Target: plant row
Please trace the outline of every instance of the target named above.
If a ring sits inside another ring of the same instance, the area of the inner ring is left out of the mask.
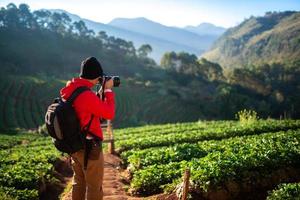
[[[34,141],[26,140],[28,141],[17,145],[10,148],[2,149],[0,152],[0,190],[4,192],[10,196],[19,199],[38,199],[39,197],[40,186],[46,183],[52,182],[57,180],[53,177],[54,171],[54,164],[60,156],[60,154],[54,147],[50,139],[50,138],[40,137],[35,137]]]
[[[275,189],[271,192],[269,194],[267,198],[267,200],[291,200],[300,199],[300,183],[290,183],[288,184],[284,183],[286,184],[281,184]]]
[[[276,120],[260,120],[260,121],[253,123],[249,125],[243,125],[229,126],[225,128],[209,128],[205,129],[193,130],[185,132],[177,132],[172,134],[168,134],[159,136],[136,137],[131,139],[125,140],[116,141],[116,146],[119,153],[132,149],[143,149],[153,147],[165,146],[172,145],[180,143],[195,143],[199,141],[210,140],[218,140],[238,136],[250,135],[254,135],[263,133],[268,132],[274,132],[283,130],[294,129],[300,128],[300,120],[284,120],[280,121]]]
[[[60,81],[56,80],[50,83],[51,82],[46,83],[40,79],[29,77],[23,76],[18,78],[9,76],[7,77],[1,77],[2,79],[0,82],[0,88],[4,88],[0,91],[1,95],[0,100],[1,105],[0,107],[1,111],[0,120],[0,129],[5,130],[19,128],[37,128],[43,121],[43,117],[45,113],[46,107],[52,100],[55,96],[59,95],[59,90],[63,85]]]
[[[190,161],[173,162],[163,165],[157,164],[149,166],[137,171],[133,174],[133,178],[131,182],[131,189],[133,193],[140,194],[151,194],[161,192],[161,186],[168,184],[181,178],[183,171],[188,167],[191,171],[191,181],[196,189],[206,192],[212,188],[224,187],[227,182],[232,181],[236,183],[241,183],[248,178],[251,173],[253,179],[260,178],[269,174],[273,171],[290,166],[300,166],[300,130],[293,131],[281,132],[274,134],[266,134],[249,137],[244,137],[228,139],[228,142],[223,151],[213,151],[201,158],[195,158]]]
[[[232,126],[236,126],[238,122],[236,121],[210,121],[204,122],[200,121],[198,122],[180,123],[176,124],[156,125],[149,126],[145,126],[145,128],[130,128],[122,129],[118,130],[114,133],[117,140],[127,140],[133,138],[142,138],[152,136],[157,136],[176,133],[185,132],[195,130],[213,129],[220,128],[220,129]]]
[[[227,149],[240,144],[250,142],[255,139],[259,137],[267,138],[279,134],[283,134],[281,132],[270,133],[266,133],[259,135],[243,136],[220,140],[211,140],[203,141],[196,143],[191,143],[177,144],[172,146],[156,147],[149,148],[140,150],[132,150],[123,152],[121,155],[122,160],[124,165],[128,166],[128,169],[132,172],[143,168],[150,165],[160,165],[167,164],[171,162],[179,162],[184,160],[188,161],[194,158],[200,158],[205,156],[212,152],[223,152]]]
[[[23,143],[27,143],[36,139],[38,136],[35,134],[23,133],[25,134],[10,134],[12,135],[6,134],[1,134],[0,137],[0,150],[10,148],[16,145]]]

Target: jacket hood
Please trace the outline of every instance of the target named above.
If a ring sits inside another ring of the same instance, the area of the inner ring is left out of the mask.
[[[84,86],[90,88],[94,87],[93,86],[93,84],[87,80],[86,79],[78,78],[73,78],[72,80],[67,82],[66,86],[60,90],[60,94],[63,99],[66,100],[68,99],[76,88]]]

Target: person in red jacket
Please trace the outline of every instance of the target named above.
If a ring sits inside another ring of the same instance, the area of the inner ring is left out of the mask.
[[[72,166],[74,173],[72,183],[72,200],[84,200],[86,195],[88,200],[103,200],[103,192],[102,187],[104,168],[104,164],[102,146],[103,135],[100,124],[100,118],[102,118],[110,120],[114,118],[115,114],[115,109],[114,92],[112,91],[113,83],[113,79],[106,81],[104,90],[105,98],[103,101],[93,92],[90,90],[84,92],[77,97],[74,102],[73,105],[80,123],[81,127],[86,127],[89,123],[91,121],[89,128],[89,133],[86,138],[91,147],[86,168],[86,171],[84,168],[84,158],[85,150],[83,149],[71,155],[72,162]],[[67,100],[75,89],[83,86],[91,88],[97,84],[103,75],[103,71],[101,65],[97,59],[93,57],[89,57],[82,62],[80,75],[78,78],[74,78],[70,81],[68,81],[66,87],[62,88],[60,92],[61,96],[64,100]]]

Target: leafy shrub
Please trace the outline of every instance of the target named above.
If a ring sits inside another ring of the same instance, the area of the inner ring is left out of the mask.
[[[269,195],[267,198],[267,200],[299,200],[300,198],[300,183],[292,183],[288,184],[280,184],[276,189],[269,193]]]

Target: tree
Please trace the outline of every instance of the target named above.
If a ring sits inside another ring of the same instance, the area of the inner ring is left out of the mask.
[[[26,4],[20,4],[18,14],[19,12],[19,17],[20,25],[25,28],[32,29],[36,29],[38,25],[35,20],[32,13],[31,13],[28,5]]]
[[[81,20],[77,22],[75,22],[73,23],[75,30],[75,34],[76,32],[79,36],[84,37],[89,37],[94,35],[95,34],[94,31],[91,30],[87,28],[87,27],[83,21]]]
[[[164,53],[164,54],[161,59],[160,63],[161,67],[165,68],[166,69],[174,69],[175,64],[177,56],[175,52],[171,51],[173,52],[168,52]]]
[[[161,65],[162,67],[167,69],[174,70],[179,73],[182,73],[192,75],[197,71],[197,58],[195,55],[184,52],[174,53],[176,52],[168,52],[164,54],[161,60]]]
[[[128,54],[132,56],[136,56],[136,50],[133,44],[134,43],[130,41],[126,43],[128,44],[127,48]]]
[[[12,3],[11,3],[9,4],[8,4],[4,13],[3,20],[4,18],[3,23],[5,27],[9,27],[13,29],[16,29],[20,26],[18,13],[18,9],[16,5]]]
[[[147,57],[149,53],[150,54],[152,51],[152,47],[148,44],[145,44],[141,45],[138,49],[138,55],[141,57]]]
[[[198,73],[203,74],[207,79],[212,80],[223,80],[224,78],[223,74],[223,70],[221,66],[219,64],[215,63],[209,61],[204,58],[201,58],[198,62],[199,66]]]
[[[38,25],[40,29],[44,29],[49,27],[50,20],[49,19],[51,15],[51,12],[46,10],[36,10],[38,11],[34,11],[33,14],[34,18],[35,18]]]
[[[50,30],[58,33],[65,34],[67,31],[68,33],[69,27],[72,25],[70,24],[71,20],[70,18],[67,14],[63,13],[62,14],[54,12],[50,16],[50,21],[48,25]]]
[[[98,39],[101,41],[102,41],[103,44],[107,44],[108,42],[108,36],[106,32],[104,31],[99,31],[96,37]]]
[[[0,27],[3,27],[4,25],[5,9],[5,8],[2,7],[0,10]]]

